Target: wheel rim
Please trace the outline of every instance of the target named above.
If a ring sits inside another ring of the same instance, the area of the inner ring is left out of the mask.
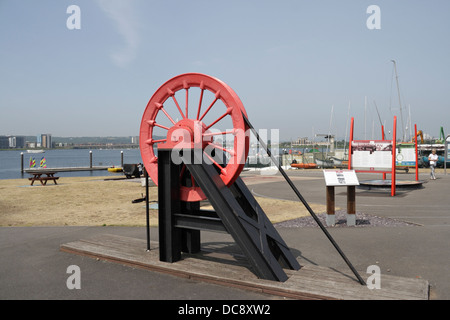
[[[218,171],[223,182],[229,187],[237,179],[244,166],[248,155],[249,145],[248,128],[243,118],[242,113],[246,116],[246,112],[241,101],[237,95],[227,84],[216,78],[207,75],[196,73],[188,73],[174,77],[163,84],[153,95],[149,101],[143,115],[140,130],[140,147],[142,159],[149,175],[154,183],[158,185],[158,175],[156,149],[164,147],[168,148],[201,147],[203,156],[206,162],[214,164]],[[206,197],[184,165],[181,169],[180,183],[180,199],[184,201],[200,201],[206,199]],[[181,131],[184,136],[182,144],[178,138]]]

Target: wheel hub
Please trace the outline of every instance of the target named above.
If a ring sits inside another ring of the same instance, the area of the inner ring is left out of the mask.
[[[183,119],[175,124],[175,125],[168,130],[166,142],[158,145],[158,148],[171,149],[197,149],[201,148],[203,151],[213,140],[213,136],[204,135],[204,133],[207,133],[207,129],[206,124],[198,120],[188,119]]]

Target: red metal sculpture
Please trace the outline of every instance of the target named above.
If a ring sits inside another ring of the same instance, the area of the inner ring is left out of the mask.
[[[220,172],[220,176],[227,186],[231,185],[239,175],[243,168],[248,154],[249,146],[248,128],[243,118],[242,113],[246,114],[243,104],[235,92],[226,84],[220,80],[210,76],[198,73],[188,73],[174,77],[163,84],[153,95],[148,103],[143,116],[140,129],[140,146],[142,159],[151,179],[158,185],[157,156],[156,146],[180,150],[194,146],[203,151],[204,156],[215,165]],[[183,183],[180,190],[181,200],[190,202],[204,200],[206,197],[192,178],[190,183]],[[214,136],[234,135],[233,148],[214,143]],[[222,121],[227,118],[231,119],[233,128],[220,129],[212,130]],[[210,155],[219,149],[226,154],[227,161],[222,162]],[[165,137],[155,135],[155,127],[167,132]],[[198,88],[195,92],[198,103],[193,104],[192,88]],[[207,96],[209,92],[208,97],[212,97],[212,101],[205,101]],[[170,125],[161,124],[165,119]],[[181,174],[186,174],[184,169]]]

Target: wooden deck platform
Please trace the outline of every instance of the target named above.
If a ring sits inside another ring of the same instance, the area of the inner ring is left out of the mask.
[[[429,284],[427,280],[406,278],[381,274],[381,289],[370,289],[361,285],[351,273],[337,271],[329,268],[312,265],[304,265],[299,271],[285,270],[289,277],[284,283],[259,279],[252,273],[245,257],[220,251],[220,245],[215,244],[215,248],[207,248],[198,254],[184,254],[182,260],[175,263],[168,263],[159,261],[158,242],[151,242],[151,249],[148,253],[146,240],[107,234],[103,234],[92,238],[68,243],[61,245],[60,250],[65,252],[82,255],[118,263],[173,275],[198,281],[202,281],[274,295],[297,299],[306,299],[385,300],[424,300],[429,299]],[[369,275],[364,272],[360,272],[361,276],[366,280]]]

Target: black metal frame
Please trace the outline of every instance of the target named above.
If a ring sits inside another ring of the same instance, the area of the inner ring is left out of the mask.
[[[286,244],[276,230],[243,181],[239,177],[229,188],[224,184],[213,164],[204,163],[203,154],[186,150],[182,153],[175,152],[171,149],[158,149],[158,178],[159,224],[159,235],[160,261],[175,262],[181,259],[181,252],[195,253],[200,251],[200,231],[204,230],[224,232],[228,232],[240,247],[252,266],[254,273],[260,278],[278,281],[284,281],[288,278],[283,268],[298,270],[300,266]],[[181,166],[185,165],[216,211],[201,210],[198,202],[184,202],[179,198]]]

